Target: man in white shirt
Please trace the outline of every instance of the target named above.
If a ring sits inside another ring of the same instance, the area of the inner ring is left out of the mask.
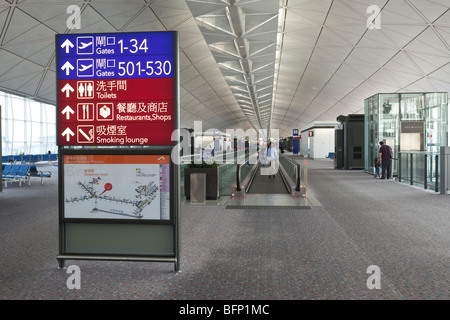
[[[269,174],[269,178],[273,177],[274,178],[278,171],[279,165],[279,157],[278,152],[276,148],[272,146],[272,142],[269,142],[268,145],[266,157],[267,162],[270,163]]]

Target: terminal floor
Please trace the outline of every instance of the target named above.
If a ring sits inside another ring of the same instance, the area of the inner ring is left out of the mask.
[[[65,270],[57,268],[56,258],[58,246],[58,216],[56,167],[55,174],[42,185],[35,179],[30,186],[9,185],[0,195],[0,299],[257,299],[450,299],[450,196],[445,196],[394,181],[379,181],[359,170],[351,171],[334,170],[332,159],[309,160],[309,210],[244,209],[234,210],[226,209],[230,198],[222,198],[218,201],[209,201],[204,205],[192,205],[184,201],[181,208],[182,226],[181,272],[173,272],[173,264],[159,263],[90,261],[66,261],[67,266],[75,264],[81,269],[81,290],[69,290],[65,284],[69,276]],[[381,271],[381,289],[367,289],[367,267],[377,265]]]

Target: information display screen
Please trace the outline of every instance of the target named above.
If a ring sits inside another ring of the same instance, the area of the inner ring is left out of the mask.
[[[175,32],[140,32],[134,33],[89,34],[68,34],[56,36],[57,58],[58,143],[62,146],[77,145],[121,146],[126,145],[174,145],[171,136],[174,129],[174,111],[176,78],[178,70],[175,47]]]
[[[119,219],[152,220],[166,221],[171,219],[170,214],[170,155],[64,155],[64,218],[97,219]]]

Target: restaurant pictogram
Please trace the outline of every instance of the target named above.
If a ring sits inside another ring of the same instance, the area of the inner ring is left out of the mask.
[[[77,117],[78,121],[93,121],[95,112],[94,105],[93,103],[78,103],[77,106]]]

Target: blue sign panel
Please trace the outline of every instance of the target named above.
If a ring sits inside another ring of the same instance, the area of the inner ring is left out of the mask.
[[[293,154],[298,154],[299,152],[299,142],[298,138],[299,134],[299,130],[297,129],[293,129]]]
[[[171,136],[175,127],[175,94],[178,81],[178,34],[173,31],[158,32],[71,34],[56,34],[56,50],[58,125],[58,145],[174,145]]]
[[[174,32],[142,32],[137,33],[93,34],[79,34],[57,35],[58,80],[80,79],[114,79],[147,78],[172,78],[174,74]]]
[[[152,55],[150,60],[148,56],[129,56],[99,57],[88,58],[72,57],[62,58],[62,64],[58,71],[58,80],[64,80],[88,78],[93,79],[105,79],[150,78],[173,78],[174,74],[173,61],[173,57],[168,55]]]

